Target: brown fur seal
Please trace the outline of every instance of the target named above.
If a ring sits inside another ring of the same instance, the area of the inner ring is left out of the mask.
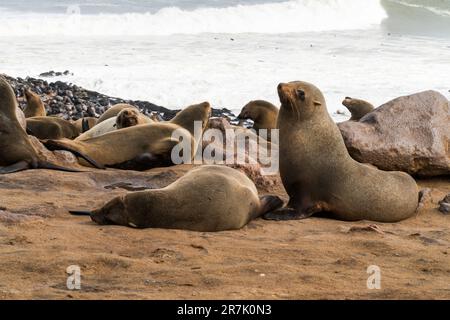
[[[276,128],[278,113],[278,108],[269,102],[262,100],[256,100],[250,102],[243,107],[237,119],[251,119],[254,123],[253,127],[257,132],[261,129],[268,129],[268,135],[270,139],[270,129],[274,129]]]
[[[83,133],[89,130],[94,127],[97,123],[97,118],[93,117],[84,117],[75,121],[71,121],[76,127],[79,132],[82,133]]]
[[[351,158],[346,148],[340,131],[328,113],[325,100],[320,90],[313,85],[305,82],[293,82],[278,85],[278,93],[282,104],[278,118],[278,126],[280,130],[280,173],[285,189],[290,197],[289,206],[264,216],[268,219],[280,220],[305,218],[322,211],[329,213],[333,217],[345,220],[369,220],[383,222],[396,222],[411,217],[415,212],[419,202],[418,188],[413,178],[404,172],[387,172],[357,162]]]
[[[35,93],[28,89],[25,89],[24,93],[26,100],[27,104],[24,110],[25,117],[28,118],[42,116],[46,116],[46,110],[44,104],[41,99],[39,95]]]
[[[146,170],[154,167],[167,166],[172,165],[171,153],[174,146],[179,144],[179,140],[173,139],[171,134],[176,130],[180,130],[184,137],[191,140],[191,160],[195,154],[198,143],[194,138],[194,121],[202,121],[204,130],[211,112],[210,104],[206,102],[201,104],[188,107],[185,111],[179,114],[177,123],[166,122],[160,123],[139,125],[110,132],[100,136],[82,141],[76,140],[74,141],[66,139],[58,140],[49,140],[44,143],[50,150],[65,150],[78,152],[88,156],[104,166],[122,169],[141,170]],[[79,163],[83,165],[90,165],[83,160]]]
[[[104,121],[113,117],[116,117],[120,111],[121,111],[126,108],[131,108],[138,109],[134,106],[129,104],[120,103],[113,106],[104,112],[99,118],[97,122],[97,124],[99,124]]]
[[[146,124],[155,123],[150,119],[142,114],[135,108],[123,108],[118,114],[118,115],[105,120],[97,124],[92,128],[79,136],[74,140],[82,141],[103,135],[110,132],[129,127],[142,124]]]
[[[61,138],[75,139],[80,133],[76,126],[69,121],[56,117],[34,117],[26,119],[27,127],[27,133],[36,137],[39,139],[63,139]]]
[[[211,232],[240,229],[250,221],[281,206],[283,201],[275,196],[258,197],[258,192],[254,184],[246,175],[239,171],[225,166],[211,165],[205,165],[193,169],[175,182],[164,188],[131,193],[117,197],[110,201],[101,208],[92,212],[70,211],[76,215],[90,215],[93,221],[99,224],[112,224],[142,228],[155,228],[180,229],[204,232]]]
[[[155,122],[140,112],[138,109],[134,108],[124,108],[117,114],[116,121],[116,128],[119,129],[125,128],[142,124],[146,124],[153,123]]]
[[[355,99],[348,97],[347,97],[343,100],[342,104],[350,111],[351,115],[350,121],[358,121],[367,114],[373,111],[375,108],[373,105],[366,101],[359,99]]]
[[[2,174],[15,172],[28,169],[35,169],[40,168],[45,169],[49,169],[78,172],[78,170],[62,167],[48,162],[40,158],[24,129],[20,125],[16,115],[17,101],[12,88],[4,78],[0,76],[0,173]],[[86,160],[91,161],[87,156]],[[95,166],[95,161],[91,163]]]

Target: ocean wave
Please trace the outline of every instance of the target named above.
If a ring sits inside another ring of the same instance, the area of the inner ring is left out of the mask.
[[[379,25],[386,16],[385,12],[379,0],[293,0],[284,2],[249,5],[239,5],[223,8],[200,8],[193,10],[185,10],[175,7],[166,7],[154,13],[134,13],[86,15],[78,12],[76,7],[70,7],[70,14],[46,14],[11,12],[2,13],[2,22],[0,26],[0,36],[134,36],[211,33],[267,33],[271,34],[336,30],[343,30],[366,29],[374,25]]]

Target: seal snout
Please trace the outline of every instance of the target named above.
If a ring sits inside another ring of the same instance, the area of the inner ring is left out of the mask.
[[[282,104],[288,104],[289,102],[289,100],[287,90],[288,85],[284,83],[280,83],[277,88],[279,97]]]

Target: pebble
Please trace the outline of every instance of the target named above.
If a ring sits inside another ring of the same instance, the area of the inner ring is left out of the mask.
[[[24,89],[27,88],[39,94],[46,107],[48,115],[57,115],[67,119],[76,120],[85,117],[98,117],[106,111],[110,106],[120,103],[125,103],[133,105],[139,108],[144,114],[149,115],[156,113],[160,119],[166,121],[172,119],[179,110],[171,110],[147,101],[135,101],[112,97],[96,92],[85,89],[76,85],[60,81],[50,82],[50,83],[45,80],[28,77],[24,79],[22,78],[14,78],[4,75],[14,89],[19,102],[20,107],[24,109],[26,102],[24,98]],[[236,117],[229,109],[224,108],[222,109],[212,109],[212,117],[223,116],[235,121]],[[62,72],[51,71],[40,74],[40,77],[51,77],[65,75],[74,75],[69,70]]]

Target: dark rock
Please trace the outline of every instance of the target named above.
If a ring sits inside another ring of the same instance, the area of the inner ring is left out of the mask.
[[[439,202],[440,208],[439,206],[439,211],[445,214],[450,214],[450,194],[448,194],[444,199]]]
[[[136,101],[107,96],[97,92],[84,89],[76,85],[60,81],[53,82],[49,83],[45,80],[28,77],[26,79],[18,78],[14,78],[4,75],[13,88],[18,98],[20,107],[23,109],[26,104],[23,94],[24,88],[29,88],[40,95],[46,107],[48,115],[58,115],[68,119],[75,120],[87,116],[91,116],[98,117],[106,111],[110,106],[120,103],[127,103],[136,106],[145,114],[149,116],[156,113],[158,118],[166,121],[172,119],[179,110],[172,110],[159,106],[147,101]],[[236,117],[229,109],[213,109],[212,115],[216,117],[222,116],[234,121]],[[40,75],[47,77],[72,74],[68,71],[62,72],[49,71]]]

